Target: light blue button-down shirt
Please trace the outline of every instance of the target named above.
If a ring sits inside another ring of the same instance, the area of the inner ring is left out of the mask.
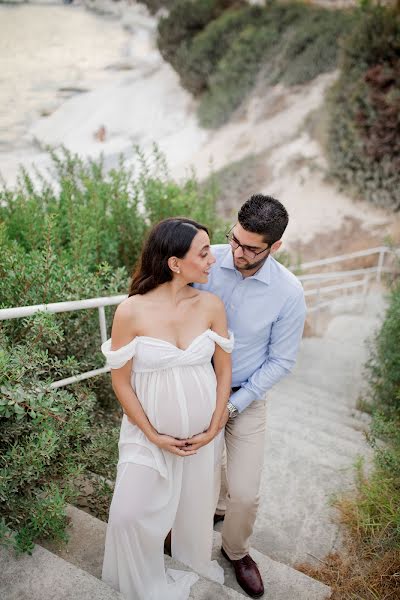
[[[241,388],[231,396],[230,400],[241,413],[253,400],[264,398],[267,391],[293,368],[303,331],[306,309],[303,289],[299,281],[293,274],[270,255],[260,270],[251,277],[244,278],[234,266],[231,245],[216,245],[211,248],[217,262],[212,267],[207,284],[196,284],[195,287],[212,292],[221,298],[226,308],[229,329],[234,332],[235,344],[232,356],[232,386]]]

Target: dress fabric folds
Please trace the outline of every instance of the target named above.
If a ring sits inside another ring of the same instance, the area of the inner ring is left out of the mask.
[[[149,441],[140,429],[123,415],[119,441],[119,457],[116,481],[107,530],[102,579],[123,595],[126,600],[188,600],[191,586],[199,579],[194,572],[164,569],[163,543],[166,536],[172,528],[172,556],[202,575],[223,584],[223,571],[216,561],[211,561],[214,510],[216,502],[215,493],[215,478],[219,477],[219,463],[223,440],[222,434],[192,456],[181,457],[160,449]],[[147,416],[157,431],[178,438],[188,438],[207,429],[216,406],[216,378],[211,362],[216,343],[227,352],[233,352],[233,334],[227,339],[208,329],[194,339],[184,351],[168,341],[146,336],[138,336],[125,346],[115,351],[111,351],[111,340],[107,340],[101,347],[111,369],[121,368],[132,357],[131,384]]]

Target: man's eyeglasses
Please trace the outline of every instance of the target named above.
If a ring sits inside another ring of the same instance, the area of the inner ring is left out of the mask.
[[[241,247],[243,254],[246,258],[252,259],[266,251],[270,247],[268,246],[262,250],[257,252],[245,245],[240,244],[239,242],[231,231],[226,234],[227,241],[235,251],[239,247]]]

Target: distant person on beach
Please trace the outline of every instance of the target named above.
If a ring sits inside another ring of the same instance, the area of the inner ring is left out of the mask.
[[[224,520],[222,531],[222,553],[234,568],[238,583],[253,598],[261,597],[264,592],[263,582],[256,564],[249,554],[250,541],[258,509],[260,480],[263,468],[266,419],[266,392],[293,369],[303,331],[306,309],[303,289],[298,279],[272,256],[282,245],[281,239],[288,223],[288,212],[279,201],[269,196],[254,195],[239,209],[238,220],[227,235],[227,244],[211,246],[216,259],[207,283],[194,286],[217,295],[224,303],[228,319],[228,326],[235,338],[235,346],[232,355],[232,391],[224,416],[227,464],[223,474],[221,492],[214,522]]]
[[[102,576],[103,580],[120,592],[126,600],[188,600],[191,586],[199,578],[194,572],[164,569],[164,540],[172,528],[172,556],[207,578],[224,583],[223,569],[211,557],[217,482],[220,472],[219,463],[223,441],[222,432],[231,385],[231,359],[233,336],[229,335],[223,302],[215,295],[191,287],[191,283],[206,284],[215,259],[211,252],[207,228],[191,219],[171,218],[161,222],[153,228],[145,244],[130,286],[129,297],[118,306],[114,319],[111,338],[101,346],[112,372],[113,388],[124,411],[120,433],[118,470],[108,523]]]

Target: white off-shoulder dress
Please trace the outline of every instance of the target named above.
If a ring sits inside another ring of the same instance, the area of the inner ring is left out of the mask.
[[[187,600],[192,586],[199,577],[191,571],[165,570],[163,548],[165,536],[172,528],[172,556],[199,573],[223,584],[223,571],[216,561],[211,561],[214,510],[216,501],[214,488],[219,469],[215,468],[220,456],[221,435],[192,456],[181,457],[160,449],[149,441],[140,429],[123,415],[120,434],[118,470],[107,530],[102,579],[122,594],[126,600]],[[131,381],[132,386],[147,416],[157,431],[182,439],[188,438],[207,429],[216,405],[216,379],[211,360],[217,344],[227,352],[233,352],[233,334],[227,339],[209,329],[198,335],[184,351],[164,340],[145,336],[138,336],[125,346],[115,351],[111,351],[111,340],[107,340],[101,347],[111,369],[120,368],[133,357]]]

